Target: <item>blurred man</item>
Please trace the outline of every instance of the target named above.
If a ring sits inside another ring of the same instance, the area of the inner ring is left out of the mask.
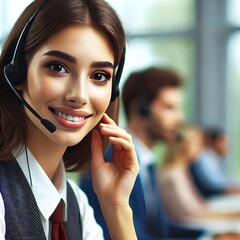
[[[134,72],[128,77],[123,88],[122,98],[127,120],[127,131],[132,135],[138,156],[140,165],[140,173],[137,179],[130,198],[130,205],[133,210],[133,217],[138,239],[143,240],[149,240],[170,238],[195,239],[204,232],[201,230],[192,230],[179,226],[171,221],[166,214],[159,195],[157,187],[155,158],[152,151],[155,144],[160,140],[169,141],[173,138],[178,127],[181,123],[183,118],[182,111],[182,80],[179,75],[169,69],[153,68],[149,68],[143,71]],[[91,183],[91,178],[85,177],[81,182],[81,188],[85,191],[88,196],[90,203],[94,208],[97,221],[101,224],[104,230],[106,239],[110,239],[96,196],[93,191]],[[110,150],[107,155],[111,154]]]
[[[238,186],[232,181],[231,181],[224,168],[223,162],[227,154],[228,150],[228,140],[224,132],[220,128],[214,127],[210,127],[205,130],[205,148],[197,159],[191,166],[190,169],[195,183],[202,195],[207,198],[218,195],[227,194],[231,194],[240,193],[240,186],[238,182]]]

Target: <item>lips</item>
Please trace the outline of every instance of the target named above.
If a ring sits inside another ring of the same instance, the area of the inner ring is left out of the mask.
[[[54,110],[53,112],[55,112],[53,113],[64,119],[72,122],[80,122],[84,120],[85,118],[86,117],[81,117],[68,115],[64,113]]]
[[[59,107],[55,108],[49,108],[50,110],[54,115],[59,124],[66,128],[71,129],[76,129],[80,128],[85,125],[86,122],[88,118],[92,116],[93,115],[86,112],[86,111],[69,108],[62,108]]]

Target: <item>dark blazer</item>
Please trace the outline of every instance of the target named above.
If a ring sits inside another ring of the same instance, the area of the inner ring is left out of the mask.
[[[139,240],[152,240],[168,238],[181,239],[196,239],[204,234],[205,231],[201,229],[189,229],[179,225],[170,220],[165,211],[162,204],[160,198],[158,209],[156,209],[157,215],[157,219],[154,219],[154,221],[148,221],[146,215],[146,206],[140,175],[138,175],[130,197],[130,205],[132,209],[133,213],[133,218],[136,231]],[[90,205],[94,208],[94,212],[96,220],[103,227],[104,235],[106,240],[111,239],[108,231],[107,226],[105,221],[96,195],[93,189],[92,182],[91,173],[89,173],[80,180],[80,185],[81,189],[85,192],[88,197]],[[110,159],[111,153],[111,148],[106,155],[106,159]]]

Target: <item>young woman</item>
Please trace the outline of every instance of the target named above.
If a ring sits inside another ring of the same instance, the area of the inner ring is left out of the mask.
[[[59,234],[61,238],[66,235],[67,239],[103,239],[102,231],[94,219],[92,210],[89,206],[86,197],[80,189],[71,181],[66,181],[65,170],[74,171],[84,169],[90,164],[94,181],[94,188],[102,208],[112,239],[136,239],[132,218],[132,211],[127,202],[139,169],[138,163],[130,135],[116,125],[118,109],[118,86],[124,59],[125,37],[121,22],[112,8],[103,0],[54,0],[48,1],[36,0],[26,8],[15,24],[3,47],[0,60],[0,187],[0,239],[53,239],[55,227],[51,217],[57,206],[62,206],[63,222],[64,227]],[[108,141],[114,146],[111,162],[105,163],[103,156]]]

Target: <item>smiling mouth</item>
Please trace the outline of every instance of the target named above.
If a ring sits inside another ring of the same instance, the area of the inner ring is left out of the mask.
[[[55,110],[53,110],[53,113],[58,116],[68,121],[75,122],[79,122],[83,121],[86,117],[81,117],[68,115],[64,113],[59,112]]]

